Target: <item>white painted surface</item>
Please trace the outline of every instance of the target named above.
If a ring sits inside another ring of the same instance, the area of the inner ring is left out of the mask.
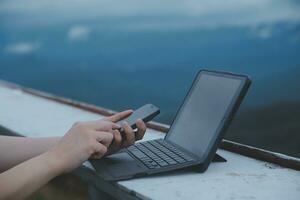
[[[282,168],[276,165],[256,160],[223,150],[219,150],[218,153],[225,157],[229,161],[226,163],[212,163],[209,168],[205,173],[201,174],[189,171],[172,173],[167,175],[162,175],[119,182],[119,184],[128,189],[134,191],[143,196],[155,199],[212,199],[245,199],[249,200],[254,199],[300,199],[300,172],[286,168]],[[102,118],[102,116],[69,106],[27,94],[15,89],[11,89],[0,86],[0,124],[17,132],[29,136],[52,136],[63,135],[70,127],[75,122]],[[163,137],[164,134],[148,129],[145,138],[145,140]]]
[[[9,88],[0,87],[0,123],[5,126],[23,135],[32,137],[41,136],[59,136],[64,134],[71,126],[74,122],[79,121],[98,119],[100,116],[96,114],[73,108],[73,107],[62,104],[49,100],[41,98],[31,95],[24,93],[19,90],[13,90]]]
[[[300,199],[300,173],[296,171],[279,167],[276,165],[256,160],[232,153],[227,151],[219,150],[219,154],[223,156],[228,160],[227,163],[212,163],[207,171],[203,174],[199,174],[195,172],[187,171],[174,174],[152,177],[121,182],[121,184],[128,188],[131,188],[145,196],[148,196],[154,199],[170,199],[174,200],[179,199],[237,199],[295,199]]]

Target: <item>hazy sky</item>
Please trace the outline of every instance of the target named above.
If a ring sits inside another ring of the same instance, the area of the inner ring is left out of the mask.
[[[121,19],[126,22],[119,24],[114,24],[120,28],[149,29],[163,28],[161,27],[186,28],[197,27],[212,28],[222,26],[256,26],[284,22],[300,22],[300,6],[297,1],[285,0],[226,0],[222,1],[216,0],[190,0],[186,1],[182,0],[118,0],[62,0],[58,1],[48,0],[2,0],[0,3],[0,15],[2,24],[26,24],[30,25],[43,24],[49,25],[61,22],[75,22],[79,20],[104,19]]]
[[[232,26],[245,27],[249,28],[249,34],[262,39],[270,38],[275,33],[273,25],[278,23],[291,24],[300,24],[300,5],[297,1],[287,0],[226,0],[222,1],[216,0],[137,0],[64,0],[57,1],[49,0],[0,0],[0,32],[4,31],[22,33],[25,27],[32,31],[34,26],[48,26],[53,29],[60,23],[66,28],[65,39],[71,42],[84,42],[90,39],[91,33],[98,29],[107,31],[108,29],[117,30],[133,31],[162,30],[187,30],[196,28],[209,29]],[[16,39],[2,47],[2,52],[6,53],[22,55],[31,53],[43,48],[43,42],[36,39],[25,41]],[[299,40],[299,36],[295,37],[297,43]]]

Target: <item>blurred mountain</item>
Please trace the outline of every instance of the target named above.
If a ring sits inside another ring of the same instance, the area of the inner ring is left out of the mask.
[[[253,82],[252,88],[253,94],[251,90],[247,99],[245,103],[253,106],[260,106],[264,105],[265,106],[271,104],[283,102],[300,102],[300,78],[299,80],[300,74],[300,64],[299,66],[284,70],[276,73],[272,73],[271,70],[269,75],[263,78]]]
[[[242,105],[238,116],[228,137],[236,141],[280,151],[299,156],[299,149],[295,143],[298,138],[300,128],[297,124],[300,98],[300,37],[300,25],[296,23],[277,23],[257,27],[231,26],[211,28],[136,30],[123,30],[109,28],[114,21],[108,21],[96,21],[69,23],[59,23],[54,26],[38,25],[29,27],[23,26],[9,26],[8,22],[5,27],[0,24],[0,78],[48,92],[116,110],[122,110],[129,107],[135,108],[150,102],[159,106],[162,112],[156,120],[165,123],[171,122],[197,71],[202,68],[229,71],[247,74],[251,77],[253,83],[245,100]],[[285,145],[280,144],[280,139],[284,139],[285,134],[287,139]],[[81,37],[76,36],[74,29],[81,33]]]
[[[279,152],[297,157],[300,157],[300,131],[300,103],[286,102],[280,103],[258,108],[253,108],[243,112],[240,112],[234,120],[228,131],[226,138],[238,142],[262,148],[277,152]]]

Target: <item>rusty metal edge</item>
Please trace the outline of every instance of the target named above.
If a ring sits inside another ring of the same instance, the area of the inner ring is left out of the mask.
[[[283,155],[285,154],[276,153],[262,149],[251,146],[246,145],[226,140],[223,140],[219,148],[236,153],[259,160],[267,162],[276,164],[282,167],[293,169],[299,171],[300,171],[300,159],[294,157]]]
[[[44,92],[34,89],[23,86],[13,83],[1,80],[0,81],[0,85],[7,87],[7,88],[16,89],[29,94],[39,97],[54,101],[60,103],[64,104],[81,109],[87,111],[99,114],[105,116],[110,116],[117,112],[112,110],[111,110],[98,106],[93,105],[86,103],[74,100],[64,97],[59,96]],[[148,122],[147,125],[149,128],[160,131],[166,133],[168,130],[168,126],[165,125],[160,123],[154,122]]]
[[[264,161],[280,165],[280,166],[300,171],[300,159],[288,156],[280,156],[283,154],[279,154],[250,146],[237,143],[227,140],[223,140],[219,148],[229,151],[242,155]],[[83,110],[95,113],[106,116],[109,116],[115,113],[115,111],[107,109],[97,106],[70,99],[63,97],[44,92],[34,89],[26,87],[13,83],[1,80],[0,81],[0,85],[7,87],[7,88],[16,89],[29,94],[39,97],[54,101],[60,103],[75,107]],[[146,124],[149,128],[165,133],[169,131],[169,126],[167,125],[155,122],[150,122]]]

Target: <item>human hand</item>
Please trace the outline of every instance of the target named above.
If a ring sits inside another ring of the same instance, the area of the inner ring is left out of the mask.
[[[119,130],[113,130],[112,132],[114,136],[114,138],[105,155],[109,155],[114,153],[118,151],[123,148],[125,148],[135,143],[135,141],[142,139],[146,131],[146,126],[144,122],[140,119],[139,118],[136,122],[137,128],[137,132],[134,132],[130,126],[126,123],[122,124],[122,128],[123,128],[125,135],[124,133],[125,138],[122,138],[121,134],[120,134]],[[109,117],[104,118],[104,120],[115,123],[127,117],[132,114],[133,110],[125,110],[127,111],[120,112],[113,115]]]
[[[101,158],[106,152],[112,141],[114,137],[112,133],[114,129],[120,128],[120,126],[108,120],[99,120],[95,121],[83,122],[78,122],[74,124],[68,132],[64,135],[60,141],[54,148],[48,152],[55,157],[60,166],[62,171],[68,172],[78,167],[85,161],[89,158],[95,154],[97,158]]]
[[[85,161],[90,158],[100,158],[105,155],[109,155],[129,146],[133,144],[137,140],[142,139],[145,133],[146,129],[145,123],[141,120],[137,120],[136,124],[138,131],[135,133],[129,125],[125,123],[121,127],[115,123],[119,121],[130,115],[134,111],[130,110],[127,110],[105,118],[98,120],[94,121],[80,122],[75,123],[68,132],[64,135],[60,141],[49,153],[54,156],[61,167],[63,171],[67,172],[72,170],[78,167]],[[118,130],[122,127],[124,129],[125,137],[124,139]]]

